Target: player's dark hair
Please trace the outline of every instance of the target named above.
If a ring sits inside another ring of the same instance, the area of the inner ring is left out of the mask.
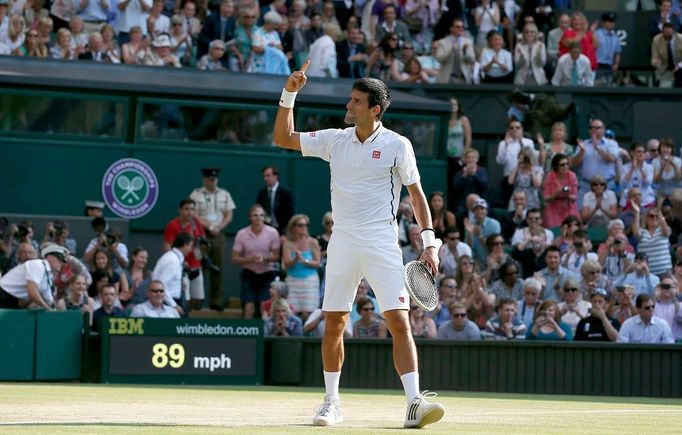
[[[368,104],[370,108],[378,105],[380,107],[380,111],[375,119],[380,120],[390,104],[390,94],[388,88],[381,80],[372,78],[363,78],[356,81],[355,82],[352,89],[368,94]]]
[[[192,199],[188,197],[186,197],[181,200],[179,204],[179,208],[183,208],[186,204],[196,205],[196,202]]]

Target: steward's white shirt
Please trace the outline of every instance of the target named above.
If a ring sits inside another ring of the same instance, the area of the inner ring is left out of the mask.
[[[47,260],[39,259],[31,259],[13,268],[4,275],[0,280],[0,287],[8,293],[16,298],[24,301],[28,301],[29,297],[26,284],[28,280],[34,282],[38,287],[39,292],[44,301],[51,306],[53,302],[53,275]]]
[[[173,248],[161,256],[157,262],[152,273],[152,279],[159,280],[164,283],[164,304],[174,307],[178,304],[172,299],[180,299],[182,294],[182,284],[184,255],[177,248]]]
[[[343,129],[328,129],[300,134],[301,151],[304,156],[314,156],[329,162],[331,178],[331,201],[334,224],[334,235],[338,234],[351,243],[364,246],[396,246],[398,237],[398,228],[396,217],[402,186],[417,183],[420,179],[413,148],[408,139],[384,127],[381,123],[376,131],[362,143],[358,140],[354,127]]]

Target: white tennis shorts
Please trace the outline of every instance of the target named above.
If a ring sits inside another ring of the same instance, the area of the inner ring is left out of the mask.
[[[359,246],[348,242],[342,238],[333,234],[330,240],[327,251],[326,281],[324,298],[322,307],[323,311],[340,312],[350,312],[360,280],[365,277],[374,291],[381,312],[397,309],[409,309],[409,296],[405,288],[404,277],[404,266],[402,260],[402,252],[398,245],[378,247],[374,246]]]

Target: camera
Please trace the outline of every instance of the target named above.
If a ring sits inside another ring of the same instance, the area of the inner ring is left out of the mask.
[[[531,162],[531,160],[529,156],[524,156],[522,160],[522,162],[526,164],[530,164]]]
[[[194,241],[195,245],[204,248],[210,248],[212,244],[209,240],[203,237],[196,237]]]
[[[111,234],[107,234],[106,237],[106,244],[109,245],[114,245],[116,242],[117,244],[117,239],[115,235]]]
[[[615,245],[619,245],[622,244],[622,240],[618,239],[617,238],[614,242]]]
[[[574,247],[574,248],[578,249],[582,249],[583,247],[583,243],[580,241],[578,241],[573,243]]]
[[[23,225],[18,225],[17,228],[16,235],[18,238],[22,238],[26,237],[29,233],[29,228]]]
[[[61,237],[66,227],[65,223],[61,221],[52,221],[52,226],[54,230],[52,234],[51,233],[52,237]]]
[[[671,284],[663,283],[664,284],[660,284],[661,288],[662,289],[669,290],[673,287],[672,286]]]
[[[562,189],[563,192],[569,192],[569,190],[570,190],[568,186],[564,186]]]

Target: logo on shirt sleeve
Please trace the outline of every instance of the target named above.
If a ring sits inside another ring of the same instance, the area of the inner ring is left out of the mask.
[[[316,132],[310,132],[308,133],[309,137],[316,137]]]
[[[380,159],[381,155],[381,152],[377,150],[374,150],[372,153],[372,159]]]

